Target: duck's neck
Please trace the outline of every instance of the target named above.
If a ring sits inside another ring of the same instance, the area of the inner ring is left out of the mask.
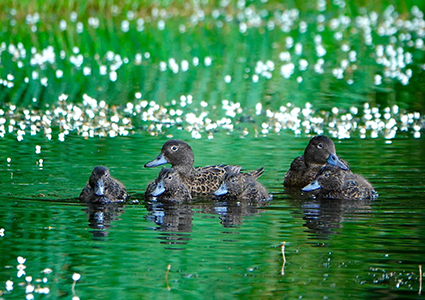
[[[177,170],[181,178],[187,178],[196,170],[193,167],[193,165],[179,165],[177,166],[173,166],[173,169]]]

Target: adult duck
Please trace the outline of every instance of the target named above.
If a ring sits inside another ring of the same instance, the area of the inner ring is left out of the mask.
[[[315,136],[310,141],[304,152],[304,155],[300,156],[293,160],[289,169],[284,178],[284,186],[290,188],[301,188],[313,181],[320,169],[328,163],[350,172],[348,163],[337,156],[335,146],[332,140],[325,136]]]
[[[172,167],[178,174],[182,183],[186,185],[193,196],[200,195],[211,195],[214,191],[218,189],[226,174],[232,166],[226,165],[216,165],[194,168],[194,155],[192,149],[189,144],[181,140],[168,140],[163,146],[159,155],[153,160],[144,165],[148,168],[154,167],[165,164],[170,163]]]

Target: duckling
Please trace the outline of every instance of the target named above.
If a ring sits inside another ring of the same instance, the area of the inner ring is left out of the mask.
[[[317,197],[320,197],[330,199],[353,200],[373,199],[378,196],[373,187],[363,176],[349,172],[333,165],[328,164],[322,168],[313,181],[302,189],[302,191],[307,192],[319,190]]]
[[[232,170],[227,173],[222,184],[220,185],[219,189],[214,192],[214,195],[219,196],[227,194],[231,197],[235,197],[239,199],[244,199],[248,200],[259,201],[270,200],[271,197],[264,186],[256,180],[256,179],[263,174],[263,167],[257,170],[250,173],[241,173],[239,168],[232,168]]]
[[[155,181],[155,186],[148,186],[146,193],[147,196],[152,196],[157,197],[161,195],[163,197],[180,201],[183,200],[192,200],[189,190],[181,181],[178,173],[174,169],[170,168],[163,168],[160,172],[157,179]]]
[[[93,169],[90,177],[88,182],[80,194],[79,199],[85,202],[96,203],[117,202],[121,202],[126,200],[128,196],[125,188],[123,184],[118,181],[110,176],[109,169],[103,166],[98,166]]]

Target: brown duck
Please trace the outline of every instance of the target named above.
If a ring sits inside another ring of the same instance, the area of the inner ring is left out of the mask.
[[[189,144],[181,140],[168,140],[163,146],[160,154],[152,161],[144,165],[148,168],[170,163],[172,167],[178,174],[182,183],[188,188],[192,196],[201,195],[211,195],[214,191],[218,189],[225,175],[230,169],[233,166],[223,165],[213,165],[211,166],[194,168],[194,157],[193,152]]]
[[[313,181],[320,169],[328,163],[350,172],[348,163],[337,156],[335,146],[332,140],[325,136],[315,136],[310,141],[304,152],[304,155],[300,156],[293,160],[289,169],[284,178],[284,186],[290,188],[301,188]]]
[[[156,179],[153,187],[149,186],[146,192],[147,196],[161,197],[167,199],[180,201],[187,200],[191,200],[192,198],[189,190],[185,184],[183,184],[178,173],[174,169],[170,168],[163,168],[160,172],[157,179]]]
[[[98,166],[93,169],[90,177],[88,182],[80,194],[79,199],[85,202],[96,203],[116,202],[120,202],[125,201],[128,196],[125,188],[123,184],[118,181],[110,176],[109,169],[103,166]]]
[[[271,197],[264,186],[256,180],[257,178],[263,174],[263,167],[257,170],[249,173],[241,173],[239,168],[232,168],[226,175],[223,182],[220,186],[218,190],[213,193],[217,196],[226,195],[240,199],[256,201],[266,200],[270,200]]]
[[[373,199],[378,196],[373,187],[363,176],[349,172],[333,165],[328,164],[322,168],[313,181],[301,190],[307,192],[318,190],[317,198],[318,197],[330,199],[353,200]]]

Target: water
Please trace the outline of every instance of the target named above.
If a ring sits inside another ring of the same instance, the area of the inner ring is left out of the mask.
[[[379,2],[310,1],[297,8],[294,3],[229,1],[155,4],[148,11],[138,3],[72,5],[57,3],[54,13],[48,4],[36,3],[27,13],[10,1],[1,2],[0,85],[0,299],[66,298],[83,299],[201,299],[270,299],[423,298],[420,267],[424,265],[425,163],[423,72],[425,25],[422,2],[404,1],[387,6]],[[143,201],[145,186],[158,175],[159,168],[147,169],[142,166],[157,156],[164,142],[171,138],[185,139],[193,148],[197,167],[221,163],[241,165],[246,171],[266,167],[260,180],[274,197],[269,203],[199,201],[166,206]],[[292,160],[301,154],[312,135],[324,134],[334,138],[338,154],[350,163],[353,171],[366,177],[380,194],[375,201],[338,201],[296,200],[284,191],[282,182]],[[132,196],[127,204],[96,209],[81,204],[77,198],[95,165],[106,165]]]
[[[105,298],[189,298],[247,298],[302,297],[307,299],[352,297],[379,299],[389,297],[419,298],[419,265],[423,264],[424,234],[422,230],[425,210],[424,191],[425,166],[423,138],[402,137],[394,139],[390,144],[384,139],[355,139],[336,141],[337,152],[350,163],[354,172],[362,174],[372,182],[380,196],[375,201],[355,202],[296,200],[284,193],[282,181],[291,160],[301,153],[310,138],[294,138],[292,134],[241,138],[237,135],[218,134],[213,140],[191,140],[188,133],[183,132],[177,137],[188,139],[194,151],[196,165],[222,163],[239,164],[249,170],[265,165],[266,173],[259,179],[274,196],[268,206],[256,207],[244,205],[204,202],[167,207],[153,207],[142,200],[145,186],[158,174],[159,169],[144,169],[143,164],[155,157],[166,137],[151,137],[143,134],[127,137],[82,139],[72,135],[63,142],[34,137],[20,142],[13,138],[5,138],[1,144],[1,173],[2,181],[0,226],[5,234],[0,238],[1,258],[0,282],[13,281],[13,290],[6,292],[5,285],[1,288],[4,299],[21,299],[31,294],[27,289],[29,285],[49,288],[48,298],[68,298],[72,296],[72,274],[77,273],[82,276],[75,286],[75,294],[82,299],[94,297]],[[131,202],[122,207],[101,211],[104,223],[89,222],[89,215],[95,214],[76,200],[94,165],[109,165],[112,174],[124,183],[132,195]],[[25,258],[25,274],[18,277],[18,256]],[[281,276],[283,260],[280,245],[285,240],[286,265]],[[41,273],[46,269],[52,269],[50,274]],[[36,153],[36,145],[41,146],[40,153]],[[35,281],[47,278],[47,283]]]

